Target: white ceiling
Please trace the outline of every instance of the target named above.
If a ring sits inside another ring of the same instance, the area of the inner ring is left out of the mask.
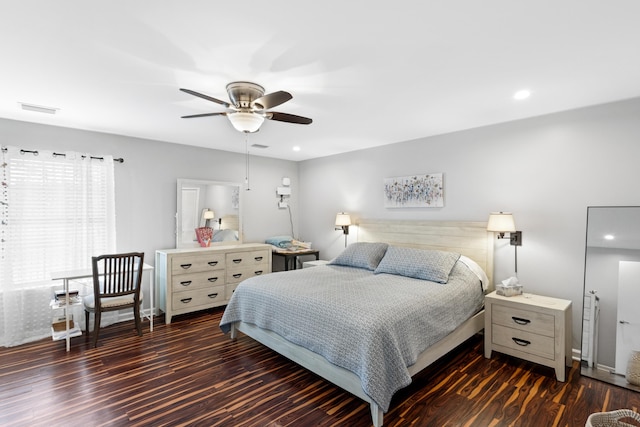
[[[223,116],[181,120],[182,115],[221,111],[224,107],[178,91],[182,86],[227,101],[225,85],[234,80],[249,80],[263,85],[267,91],[288,90],[294,99],[272,110],[314,118],[309,126],[266,121],[259,132],[249,135],[249,144],[265,144],[270,148],[250,150],[254,154],[292,160],[301,160],[640,96],[640,3],[636,0],[549,0],[351,1],[321,0],[312,1],[112,0],[103,2],[80,0],[0,0],[0,117],[139,137],[239,152],[244,152],[245,139]],[[60,108],[56,116],[21,110],[18,102]],[[512,93],[525,87],[533,93],[526,101],[514,101]]]

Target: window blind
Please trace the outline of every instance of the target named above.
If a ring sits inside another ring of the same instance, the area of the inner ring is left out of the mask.
[[[26,152],[14,147],[5,147],[2,153],[2,214],[0,276],[2,283],[0,287],[6,303],[8,293],[38,287],[51,289],[51,272],[90,268],[92,256],[115,251],[115,216],[114,171],[112,156],[104,156],[102,160],[94,159],[83,153],[68,152],[61,156],[48,151]],[[6,320],[10,318],[23,319],[27,312],[43,309],[27,305],[20,308],[25,313],[16,313],[17,308],[7,307],[0,307]],[[44,324],[44,331],[48,331],[49,325]]]

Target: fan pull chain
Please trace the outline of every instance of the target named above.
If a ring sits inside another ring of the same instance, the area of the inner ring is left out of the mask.
[[[245,171],[246,169],[245,177],[246,191],[250,191],[250,183],[249,179],[250,167],[250,158],[248,146],[248,137],[249,133],[245,131],[245,142],[246,160]]]

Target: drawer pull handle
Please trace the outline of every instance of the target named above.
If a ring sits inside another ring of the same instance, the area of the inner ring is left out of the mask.
[[[216,266],[218,263],[218,261],[211,261],[207,263],[209,264],[208,265],[212,266]]]
[[[255,271],[254,274],[256,275],[260,275],[264,272],[261,270],[257,270],[259,271]]]
[[[210,277],[212,278],[208,278],[208,281],[213,283],[214,282],[218,280],[218,277]]]
[[[256,261],[260,261],[264,258],[262,256],[258,256],[254,258]]]
[[[527,346],[531,344],[531,342],[523,339],[516,338],[512,338],[513,341],[518,345],[523,346]]]
[[[218,293],[211,293],[213,294],[208,294],[208,297],[214,299],[212,298],[216,298],[218,295]]]
[[[242,273],[236,273],[238,274],[233,274],[233,277],[236,278],[240,278],[242,275]]]
[[[517,317],[513,316],[512,319],[514,322],[520,325],[526,325],[530,323],[531,321],[527,319]]]
[[[188,269],[193,265],[189,263],[190,264],[181,264],[180,267],[184,269]]]
[[[184,281],[180,282],[181,285],[186,287],[187,286],[188,286],[193,282],[191,281]]]
[[[187,303],[191,302],[192,298],[184,298],[180,300],[181,302],[186,304]]]
[[[237,264],[238,264],[243,261],[242,260],[242,259],[234,259],[233,262]]]

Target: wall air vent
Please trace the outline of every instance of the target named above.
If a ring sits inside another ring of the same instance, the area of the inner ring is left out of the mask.
[[[252,144],[251,147],[255,148],[264,149],[269,148],[269,146],[258,144]]]
[[[22,109],[24,110],[42,113],[51,114],[55,114],[61,109],[57,108],[49,107],[32,104],[25,103],[21,102],[18,102]]]

